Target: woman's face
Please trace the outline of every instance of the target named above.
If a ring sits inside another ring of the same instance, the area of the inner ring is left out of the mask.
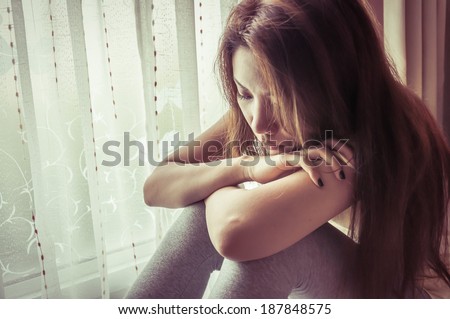
[[[268,89],[262,81],[262,77],[257,68],[254,56],[249,49],[241,46],[235,52],[232,58],[232,63],[234,80],[237,87],[237,98],[239,106],[247,122],[258,139],[266,148],[270,154],[275,154],[292,150],[294,142],[292,137],[288,135],[281,125],[281,123],[276,123],[273,116],[271,97]]]

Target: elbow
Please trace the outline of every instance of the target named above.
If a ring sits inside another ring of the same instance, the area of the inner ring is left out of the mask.
[[[230,219],[224,223],[214,231],[210,232],[211,240],[215,248],[220,255],[227,259],[239,262],[250,260],[249,255],[245,252],[246,248],[244,244],[242,233],[241,222],[237,219]]]
[[[214,245],[218,253],[225,258],[230,260],[237,261],[244,261],[246,260],[242,255],[239,250],[238,244],[237,244],[235,239],[232,234],[228,233],[224,233],[214,241],[213,242]]]
[[[160,207],[164,206],[162,202],[161,193],[161,187],[160,183],[161,179],[158,173],[158,168],[156,168],[147,178],[144,184],[143,189],[143,197],[144,201],[147,206],[156,207]]]
[[[152,207],[179,208],[185,207],[192,203],[183,194],[175,194],[167,184],[158,172],[157,168],[146,180],[143,187],[143,198],[146,205]]]
[[[144,201],[147,206],[156,206],[154,202],[155,195],[154,192],[155,187],[153,182],[151,180],[151,176],[149,177],[148,177],[144,184],[143,191],[143,195]]]

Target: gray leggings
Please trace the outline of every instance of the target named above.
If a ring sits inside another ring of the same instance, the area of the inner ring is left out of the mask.
[[[225,259],[217,253],[210,240],[206,224],[204,202],[199,202],[184,209],[165,236],[162,242],[127,294],[126,298],[202,298],[211,273],[215,270],[221,270],[208,298],[350,298],[358,298],[355,287],[357,283],[354,276],[356,261],[356,244],[334,227],[327,223],[300,241],[278,253],[262,259],[244,262],[236,262]],[[423,291],[416,289],[417,297],[427,297]]]

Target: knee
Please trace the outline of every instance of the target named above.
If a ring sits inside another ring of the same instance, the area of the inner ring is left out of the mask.
[[[225,259],[220,270],[219,276],[209,297],[210,298],[287,298],[293,287],[293,283],[289,275],[285,272],[279,266],[263,260],[255,260],[243,262],[238,262]]]
[[[175,235],[179,240],[195,242],[194,241],[209,239],[207,228],[205,213],[205,206],[203,201],[201,201],[185,207],[176,211],[176,218],[170,229],[170,233]]]
[[[205,205],[203,200],[202,200],[185,207],[183,210],[183,212],[190,212],[194,214],[203,214],[205,211]]]
[[[200,217],[205,215],[205,205],[203,200],[191,204],[182,208],[176,210],[176,212],[178,212],[180,217],[184,215],[185,216],[187,215],[192,216],[196,216]]]
[[[182,220],[183,222],[187,224],[191,224],[193,223],[202,225],[205,224],[206,226],[205,207],[204,201],[200,201],[195,203],[194,203],[181,209],[178,219]]]

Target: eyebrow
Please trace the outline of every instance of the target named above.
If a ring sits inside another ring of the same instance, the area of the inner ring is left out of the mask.
[[[233,78],[236,84],[242,88],[243,89],[248,90],[245,86],[240,83],[236,78]]]
[[[240,87],[242,87],[240,88],[247,91],[251,91],[243,85],[235,78],[233,78],[236,84]],[[266,96],[270,96],[270,94],[268,91],[266,92],[265,93]]]

